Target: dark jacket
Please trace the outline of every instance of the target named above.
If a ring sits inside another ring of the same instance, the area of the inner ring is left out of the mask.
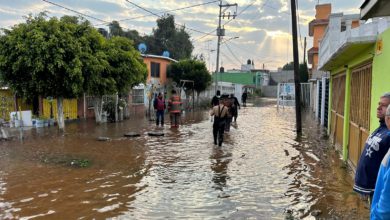
[[[214,96],[211,101],[211,107],[218,106],[219,104],[219,99],[221,99],[217,96]]]
[[[384,122],[385,121],[381,121],[379,126],[368,138],[365,144],[365,146],[359,161],[356,171],[355,179],[355,183],[353,187],[354,191],[355,191],[361,194],[366,194],[370,195],[374,193],[376,181],[378,173],[379,168],[382,160],[386,154],[389,149],[390,143],[390,138],[387,134],[388,130]]]

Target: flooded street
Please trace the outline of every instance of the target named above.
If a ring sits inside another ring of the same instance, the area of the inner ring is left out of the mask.
[[[155,124],[141,117],[119,123],[96,125],[93,120],[67,123],[65,134],[58,133],[56,128],[33,129],[25,131],[23,143],[19,139],[0,143],[0,219],[102,219],[106,218],[123,219],[248,219],[369,219],[369,211],[352,190],[352,178],[327,139],[324,132],[311,115],[307,114],[303,116],[303,136],[297,139],[295,132],[295,113],[293,108],[276,109],[275,102],[264,99],[253,106],[241,108],[237,122],[225,136],[225,141],[222,147],[213,145],[212,124],[206,111],[186,114],[182,126],[178,129],[172,129],[168,126],[169,118],[166,114],[166,126],[159,130],[166,134],[162,137],[152,137],[147,135],[148,131],[156,130]],[[124,138],[124,134],[131,131],[139,132],[142,136],[134,138]],[[100,136],[111,137],[112,141],[100,142],[95,139]]]

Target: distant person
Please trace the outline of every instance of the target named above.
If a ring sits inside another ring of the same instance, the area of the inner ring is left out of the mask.
[[[375,185],[380,165],[381,162],[388,150],[390,146],[390,139],[387,135],[388,130],[385,123],[385,116],[387,108],[390,103],[390,93],[386,93],[380,97],[377,109],[377,118],[379,119],[380,125],[368,138],[366,141],[365,146],[358,163],[356,171],[355,179],[355,183],[352,189],[357,192],[361,195],[362,199],[367,200],[370,202],[375,190]]]
[[[242,104],[245,108],[246,107],[246,103],[247,97],[248,93],[247,95],[247,90],[245,89],[243,93],[241,98],[242,100]]]
[[[220,102],[219,100],[219,105],[213,107],[210,113],[210,116],[214,116],[213,125],[213,132],[214,144],[220,146],[222,146],[223,138],[223,136],[225,128],[226,118],[228,110],[226,106],[224,105],[225,97],[221,97]]]
[[[226,108],[227,106],[228,112],[226,118],[225,128],[225,132],[229,132],[230,130],[230,128],[233,116],[232,108],[233,106],[233,100],[229,95],[225,95],[223,96],[227,98],[224,98],[224,104]]]
[[[154,108],[156,111],[156,124],[158,127],[159,123],[160,122],[161,122],[161,126],[165,125],[164,124],[164,112],[166,107],[165,102],[161,93],[160,92],[154,102]]]
[[[242,108],[240,106],[240,104],[237,98],[234,94],[231,94],[230,97],[232,100],[233,104],[231,110],[234,121],[235,122],[236,122],[238,115],[238,109]]]
[[[212,98],[211,103],[211,107],[213,107],[219,105],[220,95],[220,90],[217,90],[216,93],[216,95]]]
[[[372,202],[370,220],[385,219],[390,219],[390,169],[389,165],[390,159],[390,151],[387,151],[387,153],[384,157],[382,161],[379,169],[378,176],[376,181],[375,190]],[[388,129],[390,129],[390,104],[386,110],[385,119],[385,123]],[[389,139],[390,131],[387,131],[387,139]]]
[[[178,127],[179,125],[180,118],[181,112],[181,100],[179,96],[177,94],[175,90],[172,90],[172,95],[168,102],[168,109],[170,114],[171,122],[171,127]]]

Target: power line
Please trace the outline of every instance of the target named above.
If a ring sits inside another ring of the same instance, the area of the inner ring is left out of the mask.
[[[235,63],[235,61],[234,61],[229,57],[231,56],[228,56],[221,51],[219,52],[232,63]],[[239,62],[239,65],[241,65],[241,62]]]
[[[241,64],[240,58],[239,60],[237,57],[230,48],[226,42],[225,45],[234,58]]]
[[[251,6],[258,0],[256,0],[247,6],[241,11],[236,15],[236,17],[240,15]],[[194,42],[200,40],[214,32],[216,32],[216,29],[213,29],[213,30],[209,32],[205,35],[198,38],[194,40]],[[223,25],[227,24],[231,21],[233,20],[228,20],[228,21],[223,24]]]
[[[51,4],[64,9],[71,11],[84,17],[87,17],[92,19],[97,20],[101,22],[110,23],[110,22],[105,21],[101,19],[88,15],[74,10],[58,4],[47,0],[41,0],[47,3]]]
[[[258,1],[256,0],[254,1],[250,4],[247,6],[236,15],[236,17],[240,16],[242,13],[255,3]],[[229,23],[234,20],[233,18],[233,20],[229,20],[223,24],[225,25]]]
[[[218,2],[218,0],[214,0],[214,1],[202,3],[180,8],[170,10],[158,12],[155,14],[165,14],[171,12],[178,11],[191,8],[200,6],[209,4],[213,3]],[[144,16],[139,16],[131,18],[124,19],[118,20],[118,22],[127,21],[138,19],[141,18],[148,17],[151,15],[142,15]]]
[[[134,3],[129,1],[130,0],[125,0],[129,3],[143,10],[160,18],[162,18],[162,16],[158,15],[158,14],[151,11]],[[191,28],[184,26],[186,25],[180,25],[182,24],[175,23],[175,25],[180,26],[193,31],[196,32],[209,35],[208,33],[201,31]]]

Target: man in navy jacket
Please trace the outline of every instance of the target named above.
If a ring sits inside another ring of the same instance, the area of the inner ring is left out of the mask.
[[[390,169],[389,165],[390,159],[390,151],[388,151],[381,163],[376,183],[375,190],[372,202],[371,211],[371,215],[370,220],[382,219],[390,219]],[[388,129],[390,129],[390,106],[386,110],[385,122]],[[390,131],[388,131],[388,135],[390,135]]]
[[[390,139],[387,134],[388,130],[385,123],[385,118],[386,110],[390,103],[390,93],[386,93],[380,97],[377,109],[377,117],[380,121],[380,125],[368,138],[358,164],[356,171],[355,179],[355,183],[353,187],[354,191],[355,191],[362,195],[363,198],[367,198],[371,203],[371,199],[374,193],[377,176],[379,168],[381,162],[388,150],[390,146]]]

